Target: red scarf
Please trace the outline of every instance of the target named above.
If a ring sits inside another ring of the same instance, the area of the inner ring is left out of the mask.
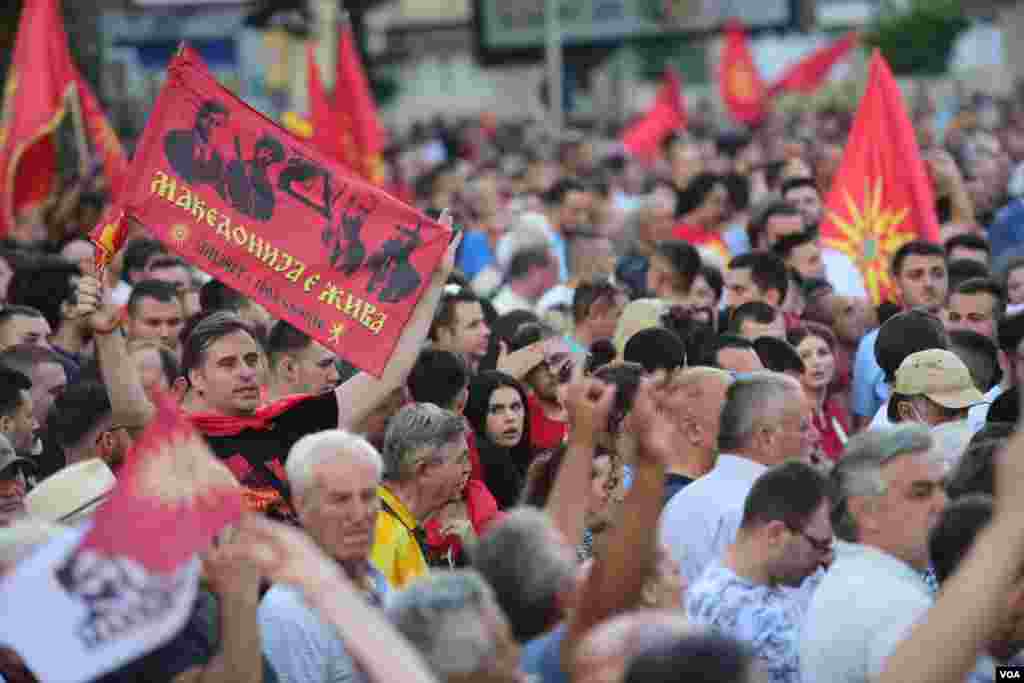
[[[224,437],[235,436],[248,429],[264,431],[271,427],[271,422],[283,413],[302,402],[314,397],[312,394],[298,394],[285,397],[271,404],[263,406],[251,415],[240,417],[229,416],[212,413],[196,413],[188,415],[193,425],[204,435],[210,437]]]
[[[505,515],[498,510],[497,503],[485,484],[481,481],[470,479],[463,490],[463,496],[466,506],[467,515],[477,536],[481,537],[493,524]],[[462,551],[461,542],[458,536],[454,534],[443,536],[440,532],[440,522],[436,519],[430,519],[423,525],[427,535],[427,543],[431,550],[440,555],[444,555],[450,547],[453,552],[453,557],[458,557]]]

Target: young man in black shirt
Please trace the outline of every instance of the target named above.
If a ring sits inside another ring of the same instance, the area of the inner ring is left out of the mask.
[[[361,372],[331,393],[293,396],[269,404],[264,401],[266,362],[263,349],[245,323],[231,313],[216,313],[201,321],[191,332],[183,348],[182,369],[196,395],[190,413],[194,425],[205,435],[214,454],[225,462],[245,487],[248,507],[283,519],[294,521],[283,461],[296,441],[307,434],[334,428],[353,430],[398,388],[402,386],[426,338],[447,277],[454,266],[454,254],[460,240],[454,240],[413,312],[380,379]],[[117,314],[111,307],[101,305],[103,290],[96,278],[87,275],[79,282],[77,315],[90,317],[105,382],[110,393],[114,416],[118,424],[138,425],[141,430],[154,411],[141,385],[135,365],[127,362],[123,336],[114,333],[119,326]]]

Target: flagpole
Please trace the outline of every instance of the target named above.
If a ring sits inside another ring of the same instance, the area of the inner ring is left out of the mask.
[[[72,85],[69,104],[73,130],[76,145],[78,152],[78,162],[80,175],[84,177],[88,171],[89,167],[90,155],[88,141],[83,118],[78,83]]]
[[[563,126],[563,93],[562,73],[563,69],[561,37],[560,33],[559,0],[545,0],[546,61],[550,118],[550,124],[556,137],[560,137]]]

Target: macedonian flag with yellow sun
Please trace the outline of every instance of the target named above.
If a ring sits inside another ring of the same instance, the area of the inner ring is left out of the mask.
[[[875,304],[894,299],[890,263],[893,253],[913,238],[939,242],[939,230],[931,182],[919,151],[916,136],[906,111],[900,90],[885,59],[876,50],[872,58],[868,84],[858,108],[840,166],[827,199],[821,232],[826,245],[845,253],[861,270],[870,296]]]

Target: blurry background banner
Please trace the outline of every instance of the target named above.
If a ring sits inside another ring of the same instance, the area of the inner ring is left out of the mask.
[[[739,122],[750,125],[755,125],[763,119],[769,107],[768,92],[752,56],[744,24],[737,19],[732,19],[726,24],[724,41],[719,67],[719,88],[722,99],[732,117]]]
[[[71,57],[58,0],[26,0],[21,14],[12,61],[5,83],[0,128],[0,237],[15,229],[20,214],[43,211],[59,187],[62,174],[75,166],[81,174],[88,168],[94,149],[112,190],[116,192],[127,165],[122,147],[88,82],[83,78]],[[72,159],[62,158],[61,126],[69,123],[73,141]]]
[[[622,143],[628,152],[650,164],[656,160],[660,152],[660,145],[669,134],[686,126],[687,116],[685,101],[683,96],[681,79],[675,69],[669,68],[665,73],[653,106],[622,134]]]

